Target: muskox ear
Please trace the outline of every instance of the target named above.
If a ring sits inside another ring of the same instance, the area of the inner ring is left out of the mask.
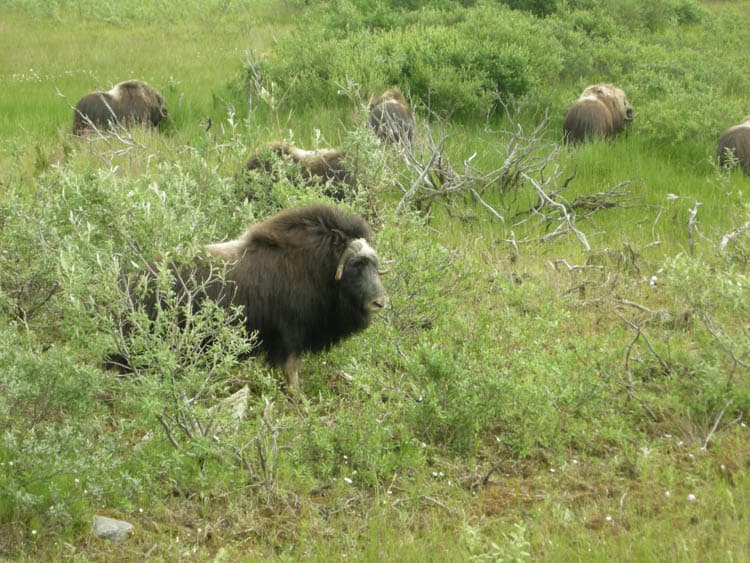
[[[206,249],[209,254],[217,257],[228,264],[232,264],[238,261],[241,257],[246,247],[246,242],[244,238],[241,238],[230,241],[206,245]]]

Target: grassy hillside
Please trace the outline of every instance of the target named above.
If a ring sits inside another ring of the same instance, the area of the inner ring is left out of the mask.
[[[609,0],[440,2],[250,0],[173,3],[0,0],[0,7],[0,243],[0,556],[12,560],[94,559],[304,560],[750,560],[750,334],[748,177],[715,166],[714,149],[719,132],[750,114],[750,15],[743,1]],[[156,257],[190,259],[208,242],[226,240],[281,209],[327,198],[324,186],[260,175],[242,178],[239,172],[251,151],[281,138],[307,148],[346,148],[358,173],[359,188],[337,205],[363,214],[376,230],[373,244],[392,271],[383,279],[392,304],[369,328],[326,353],[302,357],[302,400],[290,400],[281,375],[258,358],[239,360],[249,344],[226,313],[210,309],[195,317],[187,335],[167,313],[151,328],[137,312],[126,318],[145,330],[131,342],[145,364],[128,378],[102,368],[128,310],[120,279]],[[157,131],[139,129],[83,139],[71,136],[72,106],[83,94],[131,78],[146,80],[164,94],[172,117]],[[560,146],[564,110],[586,85],[604,80],[622,85],[637,111],[633,125],[615,140],[574,147]],[[418,120],[417,142],[409,158],[377,142],[366,126],[367,98],[394,84],[409,94]],[[244,386],[249,388],[248,414],[238,427],[215,435],[195,430],[217,421],[212,406]],[[136,532],[122,545],[95,539],[90,524],[96,514],[128,520]],[[216,344],[209,354],[196,354],[193,345],[210,335]]]

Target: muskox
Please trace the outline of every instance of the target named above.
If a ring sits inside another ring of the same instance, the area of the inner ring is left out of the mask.
[[[744,174],[750,176],[750,115],[748,115],[742,123],[729,128],[722,133],[717,144],[717,156],[721,166],[727,166],[735,163],[743,170]]]
[[[284,211],[252,227],[240,238],[205,246],[208,256],[190,267],[174,268],[174,293],[189,293],[193,307],[199,307],[202,299],[211,299],[227,309],[239,307],[246,331],[251,334],[257,331],[259,346],[271,365],[282,367],[289,388],[293,393],[299,388],[298,369],[300,355],[304,352],[319,352],[364,329],[370,324],[372,315],[385,307],[388,301],[380,276],[378,255],[369,243],[371,229],[361,216],[319,204]],[[153,320],[160,307],[151,295],[144,298],[146,312]],[[113,355],[108,363],[128,367],[127,359],[120,355]],[[223,275],[217,274],[217,260]]]
[[[416,125],[411,111],[402,93],[397,89],[389,89],[370,103],[369,124],[378,138],[384,141],[410,146],[413,142]]]
[[[100,91],[88,94],[81,98],[75,106],[73,118],[73,132],[79,136],[93,129],[108,129],[115,125],[126,127],[138,124],[146,124],[156,127],[162,119],[169,115],[163,97],[153,88],[144,82],[135,80],[130,80],[118,84],[108,91]]]
[[[634,114],[634,109],[629,103],[623,90],[611,84],[596,84],[587,87],[580,96],[568,110],[563,125],[563,141],[570,143],[579,143],[598,138],[611,138],[621,131],[626,123],[632,121]]]
[[[299,168],[300,174],[305,181],[316,180],[323,182],[330,181],[331,189],[326,192],[337,200],[342,200],[356,185],[355,174],[350,170],[351,165],[346,153],[338,149],[328,148],[313,150],[307,150],[277,142],[253,154],[246,163],[244,168],[246,171],[261,170],[267,173],[273,173],[275,163],[280,159]]]

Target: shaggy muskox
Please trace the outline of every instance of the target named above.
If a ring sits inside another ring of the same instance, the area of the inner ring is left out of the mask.
[[[608,138],[612,137],[622,130],[625,124],[631,122],[634,116],[634,109],[629,103],[623,90],[611,84],[597,84],[586,87],[580,96],[568,110],[563,125],[563,141],[570,143],[577,143],[598,138]]]
[[[79,100],[74,110],[73,121],[73,129],[75,134],[80,135],[94,128],[103,129],[108,129],[117,124],[126,127],[137,124],[149,124],[156,127],[162,119],[168,117],[168,112],[163,97],[153,88],[144,82],[135,80],[131,80],[117,84],[108,92],[100,91],[88,94]]]
[[[397,89],[389,89],[370,103],[369,124],[378,138],[384,141],[409,145],[413,144],[414,133],[416,126],[413,115],[402,93]]]
[[[281,143],[273,143],[268,147],[260,150],[253,154],[244,166],[246,171],[259,170],[269,173],[274,172],[274,163],[278,158],[299,167],[300,173],[304,180],[318,180],[324,182],[331,181],[332,190],[327,191],[334,199],[341,200],[345,198],[347,194],[356,184],[355,176],[349,167],[346,153],[337,149],[330,148],[313,150],[307,150]]]
[[[726,166],[732,163],[736,162],[746,175],[750,176],[750,115],[748,115],[742,123],[729,128],[722,133],[717,144],[717,156],[721,166]]]
[[[323,351],[343,339],[366,328],[370,324],[372,314],[384,308],[388,300],[380,278],[378,255],[370,245],[371,229],[362,217],[324,205],[314,205],[284,211],[252,227],[238,239],[205,246],[213,260],[201,261],[193,267],[176,269],[174,291],[178,294],[192,291],[193,306],[200,306],[201,299],[212,299],[224,307],[240,307],[248,335],[257,330],[261,348],[271,365],[282,367],[289,389],[295,391],[299,388],[298,370],[300,353]],[[154,319],[159,308],[152,297],[146,296],[145,310]],[[217,275],[212,263],[217,260],[224,269],[223,276]],[[117,363],[127,365],[122,356],[113,356],[110,365]],[[193,289],[197,284],[200,288],[197,296]]]

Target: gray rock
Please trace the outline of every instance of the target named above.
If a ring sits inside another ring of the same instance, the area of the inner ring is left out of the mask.
[[[115,542],[121,542],[128,538],[135,526],[127,522],[103,516],[95,515],[93,521],[93,530],[95,535],[101,539],[106,539]]]

